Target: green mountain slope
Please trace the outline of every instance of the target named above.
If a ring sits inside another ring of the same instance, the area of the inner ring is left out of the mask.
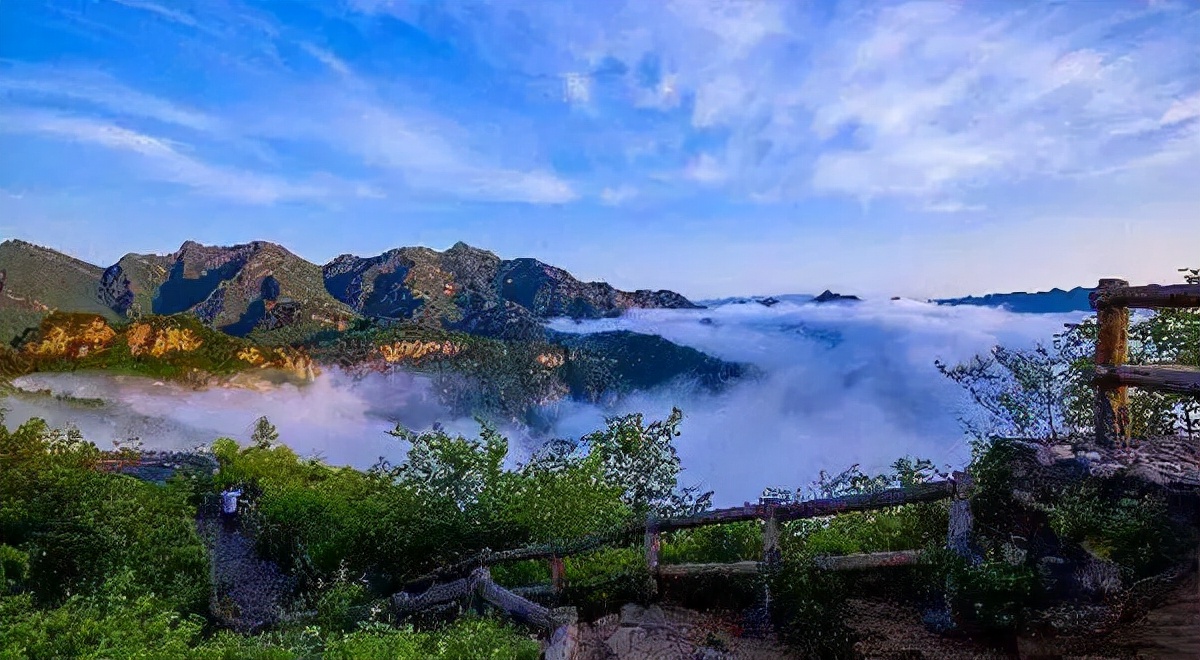
[[[0,270],[4,273],[0,287],[0,338],[6,344],[29,328],[35,327],[49,312],[57,310],[100,314],[110,321],[118,320],[119,316],[98,297],[98,289],[103,269],[50,249],[15,239],[0,243]]]

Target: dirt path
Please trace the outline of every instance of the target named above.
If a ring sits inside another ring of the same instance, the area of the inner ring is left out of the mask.
[[[210,605],[213,615],[238,632],[254,632],[277,621],[282,611],[283,604],[292,587],[290,578],[273,562],[260,559],[255,550],[254,541],[239,530],[231,531],[225,529],[220,520],[202,515],[197,521],[197,528],[209,549],[212,562],[211,578],[213,587]]]
[[[1172,590],[1158,607],[1149,611],[1143,618],[1123,625],[1110,636],[1114,645],[1130,649],[1136,657],[1149,659],[1200,658],[1200,581],[1195,573]]]

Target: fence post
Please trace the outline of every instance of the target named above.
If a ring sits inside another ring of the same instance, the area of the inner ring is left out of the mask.
[[[973,515],[970,507],[969,494],[974,482],[966,472],[954,472],[953,477],[955,484],[954,495],[950,505],[947,541],[947,547],[955,554],[974,565],[979,563],[981,558],[972,538],[973,530]]]
[[[551,583],[556,596],[561,595],[565,582],[565,572],[563,560],[560,556],[554,556],[549,559],[551,578]]]
[[[1128,345],[1129,310],[1125,307],[1114,307],[1105,303],[1104,294],[1109,290],[1128,286],[1128,282],[1120,279],[1101,279],[1096,290],[1091,297],[1091,301],[1097,312],[1098,332],[1095,355],[1095,366],[1118,366],[1127,363]],[[1095,392],[1094,411],[1097,442],[1102,446],[1110,446],[1118,441],[1127,444],[1130,438],[1128,389],[1124,386],[1108,386],[1097,383]]]
[[[779,532],[776,511],[778,500],[774,498],[764,498],[765,512],[763,534],[763,562],[766,567],[771,568],[779,564],[781,560],[781,551],[779,545]]]
[[[649,573],[649,590],[652,596],[657,593],[657,579],[659,559],[660,539],[657,522],[653,513],[647,515],[645,534],[645,553],[647,566]]]

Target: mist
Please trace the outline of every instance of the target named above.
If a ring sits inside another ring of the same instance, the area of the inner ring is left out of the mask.
[[[683,383],[627,396],[608,406],[565,400],[538,410],[551,429],[534,437],[528,429],[501,426],[510,439],[510,467],[551,437],[576,438],[603,427],[605,417],[641,411],[648,421],[664,418],[674,406],[685,412],[677,444],[685,469],[680,483],[713,489],[717,506],[753,500],[769,485],[803,490],[822,470],[839,471],[857,463],[866,471],[884,470],[899,456],[927,457],[946,470],[962,466],[970,455],[959,417],[976,414],[960,388],[937,372],[933,361],[962,362],[995,346],[1026,347],[1045,341],[1085,314],[1016,314],[988,307],[942,306],[906,300],[819,304],[786,300],[769,308],[759,304],[727,304],[703,310],[637,310],[615,319],[579,322],[556,319],[549,327],[565,332],[594,332],[621,329],[654,334],[727,360],[752,364],[762,373],[715,395]],[[106,400],[104,408],[85,408],[47,397],[3,399],[10,427],[36,415],[57,427],[73,424],[100,446],[137,436],[148,449],[190,449],[224,435],[247,443],[255,420],[265,414],[278,428],[281,440],[301,454],[365,469],[381,457],[401,461],[408,445],[385,434],[397,423],[420,431],[439,423],[448,431],[474,437],[479,428],[473,419],[454,417],[440,402],[429,377],[403,373],[353,378],[337,370],[327,370],[313,383],[300,387],[286,385],[267,392],[229,389],[194,391],[145,379],[81,374],[34,374],[17,380],[18,387]]]

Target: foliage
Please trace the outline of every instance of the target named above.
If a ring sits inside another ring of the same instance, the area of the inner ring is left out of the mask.
[[[763,546],[762,523],[755,520],[667,532],[663,536],[659,558],[663,564],[684,563],[728,563],[746,560],[760,560]]]
[[[515,470],[504,470],[508,441],[485,422],[478,438],[452,437],[439,428],[420,433],[397,427],[391,434],[409,444],[406,460],[397,466],[383,460],[366,473],[299,459],[287,446],[241,448],[227,438],[214,443],[213,453],[222,467],[215,486],[245,484],[253,508],[246,518],[264,552],[287,566],[308,571],[310,580],[329,579],[339,570],[371,577],[373,588],[387,590],[426,571],[487,548],[504,549],[535,543],[564,543],[597,534],[617,533],[631,521],[635,503],[652,502],[665,512],[670,504],[687,500],[687,495],[666,490],[676,482],[679,461],[670,444],[680,417],[678,413],[665,423],[644,424],[639,417],[610,421],[609,430],[590,435],[587,443],[555,443]]]
[[[265,449],[270,449],[275,442],[279,437],[277,430],[269,421],[267,417],[263,416],[256,420],[254,430],[251,436],[251,442],[256,448]]]
[[[607,420],[607,429],[593,433],[583,438],[590,452],[600,457],[607,482],[620,485],[624,492],[623,500],[636,514],[653,513],[660,516],[682,516],[706,509],[711,505],[712,491],[697,495],[696,488],[678,490],[678,475],[682,466],[672,439],[679,436],[678,426],[682,420],[682,411],[675,407],[667,420],[653,422],[646,427],[641,413]]]
[[[1127,579],[1134,580],[1149,576],[1167,567],[1183,546],[1186,540],[1182,530],[1176,528],[1168,516],[1166,501],[1159,495],[1137,495],[1120,492],[1105,492],[1098,484],[1087,482],[1076,486],[1063,493],[1051,512],[1051,524],[1056,534],[1067,540],[1086,544],[1097,556],[1117,562]]]
[[[941,373],[965,388],[974,400],[989,416],[989,427],[982,430],[982,434],[1002,434],[1053,439],[1073,430],[1068,423],[1069,414],[1065,409],[1073,393],[1066,363],[1062,356],[1039,344],[1032,351],[994,347],[988,357],[976,356],[972,361],[951,368],[939,361],[934,362]]]
[[[845,624],[848,612],[845,586],[842,576],[818,569],[808,557],[785,561],[779,572],[771,578],[770,587],[773,600],[772,616],[783,640],[803,657],[820,658],[853,658],[854,632]]]
[[[967,618],[973,626],[986,633],[1004,633],[1014,631],[1024,622],[1031,607],[1037,602],[1040,595],[1037,574],[1032,567],[1025,565],[1013,565],[998,556],[988,556],[976,566],[946,552],[933,559],[948,585],[947,598],[952,610]]]
[[[23,584],[38,604],[58,603],[75,593],[99,589],[110,577],[127,569],[134,572],[136,583],[182,612],[200,612],[207,595],[207,562],[195,529],[187,484],[174,482],[161,486],[97,470],[101,452],[74,430],[53,432],[40,420],[32,420],[12,432],[0,426],[0,466],[5,477],[0,482],[0,542],[18,549],[29,557],[28,577]]]

